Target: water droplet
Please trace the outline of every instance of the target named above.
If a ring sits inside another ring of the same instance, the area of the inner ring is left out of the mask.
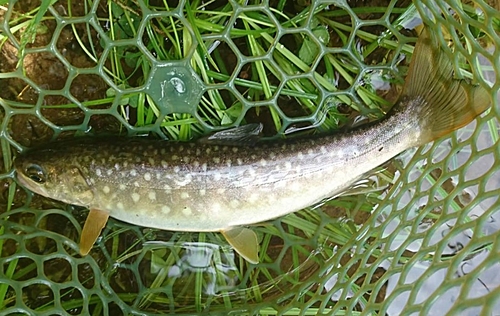
[[[171,83],[175,90],[175,91],[182,94],[185,93],[186,89],[184,82],[179,78],[178,77],[174,77],[170,79],[170,85]]]

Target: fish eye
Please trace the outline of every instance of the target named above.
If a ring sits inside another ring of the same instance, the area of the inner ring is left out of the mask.
[[[40,166],[36,164],[32,164],[27,167],[25,171],[26,175],[33,181],[40,184],[45,183],[46,179],[46,176],[43,170]]]

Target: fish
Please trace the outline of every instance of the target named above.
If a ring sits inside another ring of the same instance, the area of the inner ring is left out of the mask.
[[[161,140],[144,137],[76,137],[69,140],[52,142],[19,154],[13,162],[18,183],[37,194],[67,203],[88,208],[89,213],[80,237],[80,255],[87,255],[110,217],[135,225],[171,231],[204,232],[221,232],[236,252],[250,263],[260,262],[258,238],[249,225],[268,221],[313,205],[342,193],[370,171],[409,148],[420,146],[442,137],[467,124],[489,108],[491,100],[485,88],[454,78],[453,64],[426,29],[418,38],[400,97],[386,116],[378,121],[354,128],[348,132],[319,134],[306,137],[292,137],[276,140],[257,140],[261,126],[245,125],[213,134],[202,141],[180,142]]]

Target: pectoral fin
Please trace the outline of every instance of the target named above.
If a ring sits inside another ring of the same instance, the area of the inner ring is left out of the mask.
[[[109,217],[109,213],[96,209],[90,209],[90,211],[83,228],[80,239],[80,253],[82,256],[87,255],[92,247],[99,236],[102,230],[106,224]]]
[[[251,230],[247,228],[242,227],[238,227],[232,229],[221,232],[228,242],[234,249],[237,253],[249,262],[255,264],[259,263],[258,248],[259,250],[258,240],[256,234]]]
[[[244,145],[251,146],[256,144],[261,137],[259,135],[263,128],[262,124],[253,123],[217,132],[209,136],[199,139],[198,142],[207,144],[240,146]]]

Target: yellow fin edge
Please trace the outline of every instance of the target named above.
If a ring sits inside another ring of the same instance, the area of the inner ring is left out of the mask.
[[[109,215],[108,213],[97,209],[90,209],[89,214],[85,222],[80,238],[80,254],[83,256],[87,255],[90,251],[98,237],[100,236],[102,230],[108,221]]]
[[[239,255],[249,262],[253,264],[259,264],[259,257],[258,252],[259,248],[257,234],[256,236],[255,232],[247,228],[241,227],[237,227],[227,230],[221,232],[228,242],[234,249]]]

